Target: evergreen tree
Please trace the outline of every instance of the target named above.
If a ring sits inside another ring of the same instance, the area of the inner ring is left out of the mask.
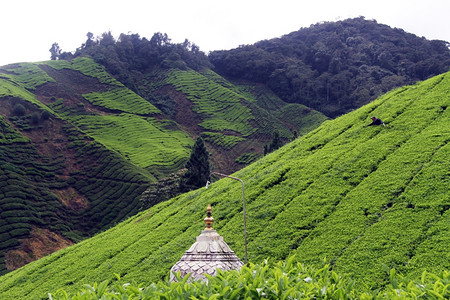
[[[210,176],[210,169],[209,154],[201,137],[198,137],[195,143],[191,153],[190,158],[185,167],[187,170],[182,179],[180,183],[182,190],[189,190],[201,187],[205,185]]]
[[[264,155],[265,155],[274,151],[283,146],[283,143],[281,139],[278,131],[275,131],[273,134],[273,138],[270,144],[264,146]]]
[[[58,60],[60,56],[62,51],[58,43],[54,42],[49,50],[51,54],[51,60]]]

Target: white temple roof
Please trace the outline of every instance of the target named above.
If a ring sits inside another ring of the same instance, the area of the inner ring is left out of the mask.
[[[207,278],[203,275],[204,273],[215,276],[218,268],[225,271],[230,270],[239,269],[243,266],[242,262],[226,243],[223,238],[210,226],[214,220],[211,216],[211,207],[209,204],[207,211],[207,216],[204,220],[207,226],[196,239],[196,242],[186,251],[182,257],[171,269],[170,281],[175,281],[175,277],[173,273],[180,271],[182,277],[183,277],[190,272],[190,280],[204,280]]]

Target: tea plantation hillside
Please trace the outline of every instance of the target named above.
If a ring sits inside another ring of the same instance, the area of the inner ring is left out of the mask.
[[[218,171],[234,171],[262,155],[263,144],[270,140],[272,132],[277,131],[286,139],[291,137],[293,129],[303,134],[315,128],[326,119],[323,115],[300,105],[296,105],[296,115],[286,122],[284,110],[288,105],[267,91],[261,91],[256,95],[255,88],[243,85],[235,86],[208,69],[201,72],[174,69],[157,71],[144,82],[143,89],[149,88],[156,96],[150,99],[157,105],[166,100],[166,106],[174,100],[177,104],[174,108],[175,118],[170,112],[164,113],[149,101],[136,94],[106,72],[104,67],[86,56],[67,60],[13,64],[0,68],[0,139],[1,143],[0,224],[0,275],[105,229],[138,212],[143,203],[139,201],[141,194],[158,180],[183,168],[189,156],[194,137],[202,135],[212,153],[212,160]],[[145,203],[146,207],[163,200],[159,198]],[[47,241],[51,235],[56,242]],[[268,111],[276,111],[275,117]]]
[[[326,121],[320,127],[234,174],[246,183],[246,197],[249,261],[256,263],[268,258],[281,260],[294,253],[300,262],[320,266],[326,258],[333,270],[342,275],[354,277],[358,290],[369,290],[384,287],[389,281],[389,269],[393,268],[409,277],[419,277],[423,270],[437,272],[450,269],[450,193],[448,188],[450,184],[450,124],[449,105],[450,73],[446,73],[415,85],[401,88],[384,95],[371,103],[332,121]],[[48,293],[63,288],[69,292],[79,290],[83,284],[112,279],[118,274],[124,282],[154,282],[167,277],[170,268],[191,245],[204,226],[202,222],[206,206],[210,203],[213,207],[214,227],[240,258],[244,258],[244,241],[241,184],[226,178],[212,183],[208,189],[199,189],[159,204],[130,218],[111,229],[25,266],[0,278],[0,294],[5,298],[46,298]],[[366,126],[373,115],[385,120],[386,126]]]
[[[211,159],[213,163],[220,171],[233,172],[252,161],[240,158],[243,154],[254,159],[262,155],[265,144],[269,143],[275,130],[286,141],[292,138],[294,131],[303,134],[315,128],[327,118],[322,114],[297,103],[288,105],[270,91],[245,85],[237,86],[227,81],[207,68],[197,71],[190,69],[161,69],[156,67],[142,75],[143,79],[133,87],[145,95],[145,99],[126,87],[105,71],[104,67],[96,63],[90,57],[79,57],[71,60],[63,60],[34,63],[14,64],[0,68],[0,72],[6,90],[11,83],[20,86],[26,95],[20,95],[36,105],[57,115],[80,129],[85,133],[108,148],[117,152],[135,165],[145,169],[158,178],[163,177],[179,170],[187,161],[193,141],[199,134],[204,138],[212,154]],[[8,91],[5,96],[13,93]]]
[[[232,83],[208,69],[199,72],[191,70],[183,70],[171,69],[164,77],[164,85],[162,89],[171,94],[179,106],[186,110],[179,116],[175,116],[175,120],[185,129],[195,135],[201,135],[207,143],[208,148],[211,152],[211,160],[216,169],[223,172],[237,170],[239,163],[248,163],[252,161],[241,160],[243,156],[253,157],[253,159],[260,157],[265,144],[269,143],[274,132],[278,132],[285,142],[292,139],[294,131],[304,134],[316,128],[327,119],[323,114],[299,104],[287,104],[267,89],[243,83]],[[184,107],[183,99],[188,101],[188,107]],[[192,119],[188,118],[188,111],[192,115]],[[155,94],[161,93],[157,88]]]
[[[62,119],[52,102],[47,105],[39,100],[34,93],[47,83],[55,84],[55,80],[35,64],[22,64],[1,70],[0,77],[0,275],[92,235],[121,221],[126,217],[137,213],[140,207],[139,198],[141,194],[156,179],[150,173],[126,160],[115,152],[108,149]],[[55,94],[61,91],[55,88]]]

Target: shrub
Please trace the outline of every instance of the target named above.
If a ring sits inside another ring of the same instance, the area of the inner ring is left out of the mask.
[[[19,116],[24,116],[26,112],[26,111],[25,107],[21,104],[20,103],[16,103],[13,108],[13,111],[12,111],[14,115]]]
[[[38,113],[36,112],[34,112],[31,116],[31,123],[35,125],[39,124],[40,118]]]
[[[41,115],[41,119],[43,120],[47,120],[49,119],[51,114],[47,111],[45,110],[44,110]]]
[[[218,270],[218,275],[214,277],[207,275],[208,283],[200,281],[188,282],[189,275],[181,279],[177,273],[177,282],[163,281],[146,286],[121,282],[120,276],[116,274],[117,281],[111,284],[107,281],[90,285],[84,285],[83,289],[73,296],[69,296],[62,288],[53,294],[48,294],[50,299],[70,299],[75,300],[106,299],[449,299],[450,294],[448,282],[450,278],[450,272],[435,274],[424,272],[420,280],[413,280],[404,278],[396,273],[393,268],[389,273],[390,283],[385,290],[370,292],[358,291],[350,278],[341,276],[335,272],[330,270],[329,265],[325,264],[320,269],[293,263],[291,258],[286,261],[274,264],[264,263],[257,265],[250,264],[241,268],[241,270],[225,272]]]

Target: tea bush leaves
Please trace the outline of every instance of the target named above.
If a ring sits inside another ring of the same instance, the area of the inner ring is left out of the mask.
[[[79,57],[70,61],[64,60],[56,60],[46,61],[45,64],[50,66],[58,70],[65,69],[71,69],[79,71],[84,75],[99,79],[100,82],[108,85],[120,87],[125,87],[122,83],[113,78],[110,74],[107,73],[104,67],[94,62],[94,60],[88,57]]]
[[[95,92],[83,95],[84,98],[93,104],[107,108],[113,110],[130,113],[142,115],[148,115],[154,113],[159,113],[159,110],[147,101],[140,97],[136,94],[129,90],[125,88],[115,88],[105,92]]]
[[[108,148],[118,152],[136,165],[143,168],[154,169],[153,173],[158,170],[165,171],[179,169],[188,159],[190,152],[189,148],[193,143],[192,139],[186,134],[179,130],[174,130],[166,128],[166,124],[149,117],[147,118],[126,113],[118,115],[108,115],[104,116],[96,115],[89,115],[69,117],[70,121],[77,125],[78,127]]]
[[[242,267],[240,271],[232,271],[224,272],[218,269],[218,274],[214,277],[207,275],[208,281],[189,281],[189,276],[179,277],[177,282],[160,281],[146,286],[142,284],[124,283],[118,274],[113,282],[105,281],[91,285],[87,284],[75,294],[69,294],[63,289],[48,294],[48,299],[53,300],[134,299],[251,299],[368,299],[447,299],[450,295],[450,272],[444,272],[437,274],[424,272],[419,280],[406,278],[391,268],[389,275],[389,283],[384,290],[377,292],[361,292],[355,289],[353,281],[346,277],[342,277],[330,269],[330,265],[325,264],[321,267],[311,267],[298,263],[294,263],[291,257],[286,262],[253,264]]]

